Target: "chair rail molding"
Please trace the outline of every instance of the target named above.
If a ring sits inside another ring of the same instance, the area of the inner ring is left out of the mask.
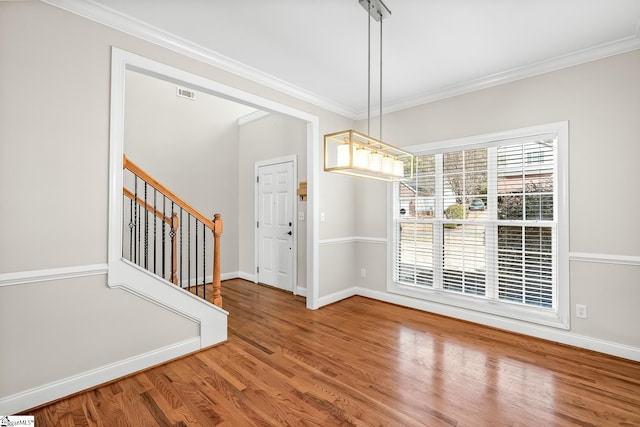
[[[622,265],[640,266],[640,256],[619,255],[613,254],[587,253],[583,252],[569,252],[569,261],[592,263],[598,263]]]
[[[83,277],[97,275],[106,275],[108,272],[108,264],[91,264],[89,265],[84,265],[35,270],[6,273],[0,274],[0,286],[7,286],[49,281],[62,280],[72,278]]]

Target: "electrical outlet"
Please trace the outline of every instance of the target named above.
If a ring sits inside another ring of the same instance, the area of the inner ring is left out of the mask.
[[[304,221],[305,217],[305,212],[303,211],[299,211],[298,214],[298,220],[300,221]]]
[[[365,268],[361,268],[361,277],[365,278],[366,276],[366,270]]]
[[[587,317],[587,306],[582,304],[576,304],[576,317],[586,319]]]

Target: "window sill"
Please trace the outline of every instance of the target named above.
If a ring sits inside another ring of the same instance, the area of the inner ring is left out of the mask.
[[[570,329],[568,307],[564,310],[560,307],[558,311],[535,307],[527,307],[505,302],[466,296],[440,290],[412,286],[391,282],[387,287],[388,292],[447,306],[484,314],[510,319],[522,322],[552,327],[566,330]],[[567,315],[562,315],[564,311]]]

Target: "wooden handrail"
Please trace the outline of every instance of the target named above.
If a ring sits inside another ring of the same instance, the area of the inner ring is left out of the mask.
[[[221,269],[220,264],[220,238],[222,234],[223,226],[221,215],[216,213],[213,220],[208,219],[171,191],[156,180],[125,156],[123,156],[123,168],[128,170],[158,191],[191,215],[201,222],[212,231],[214,240],[213,267],[213,279],[212,283],[213,291],[213,304],[222,308],[221,284],[220,273]],[[177,254],[176,237],[179,225],[178,214],[174,212],[171,217],[167,217],[154,206],[149,205],[146,201],[135,195],[129,190],[123,187],[123,194],[130,199],[135,201],[139,204],[162,220],[170,225],[173,233],[172,240],[173,251],[172,264],[173,268],[172,271],[173,283],[177,285],[179,282],[177,275]]]
[[[127,169],[142,179],[170,199],[204,224],[213,231],[215,226],[212,220],[208,219],[171,191],[156,180],[134,163],[125,156],[123,156],[123,169]]]
[[[172,221],[171,217],[166,216],[161,212],[149,204],[139,197],[135,197],[134,193],[127,189],[123,187],[123,194],[130,199],[136,201],[140,205],[156,215],[160,219],[167,223],[167,224],[171,225]]]

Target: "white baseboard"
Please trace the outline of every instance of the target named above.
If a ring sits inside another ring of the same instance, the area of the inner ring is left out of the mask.
[[[249,281],[254,283],[258,283],[257,279],[257,275],[239,271],[240,272],[229,273],[233,276],[228,277],[228,279],[238,278]],[[307,289],[306,286],[296,286],[295,291],[295,295],[298,295],[306,297],[307,293]]]
[[[58,380],[48,384],[8,396],[0,397],[0,414],[14,414],[46,403],[158,364],[227,340],[227,312],[169,283],[134,265],[124,262],[120,262],[108,267],[102,264],[4,274],[0,276],[5,286],[64,279],[103,274],[108,274],[108,285],[112,288],[120,289],[199,324],[200,336],[145,353],[82,373]]]
[[[242,273],[236,271],[236,272],[221,273],[220,276],[221,281],[228,280],[241,277],[238,275]],[[180,284],[182,288],[186,288],[190,285],[193,286],[202,284],[202,279],[200,278],[198,282],[194,279],[190,280],[185,279],[181,280],[181,284]],[[213,275],[207,275],[205,278],[205,283],[213,283]]]
[[[357,295],[437,314],[468,321],[492,327],[586,349],[623,358],[640,362],[640,348],[576,334],[569,331],[553,328],[548,328],[538,325],[478,312],[471,311],[455,307],[369,289],[360,287],[354,287],[319,298],[320,307]]]
[[[240,271],[241,272],[237,272],[235,277],[233,278],[238,278],[242,279],[255,283],[257,283],[257,276],[254,274],[252,274]]]
[[[350,297],[358,294],[358,287],[353,287],[348,289],[324,296],[319,298],[318,303],[319,308]]]
[[[221,281],[228,280],[236,278],[238,278],[240,273],[237,271],[233,272],[221,273],[220,276]],[[213,280],[211,277],[211,281]]]
[[[139,371],[195,351],[200,350],[200,338],[196,337],[188,340],[142,354],[92,370],[6,397],[0,398],[0,414],[14,414],[99,385],[104,383]]]

